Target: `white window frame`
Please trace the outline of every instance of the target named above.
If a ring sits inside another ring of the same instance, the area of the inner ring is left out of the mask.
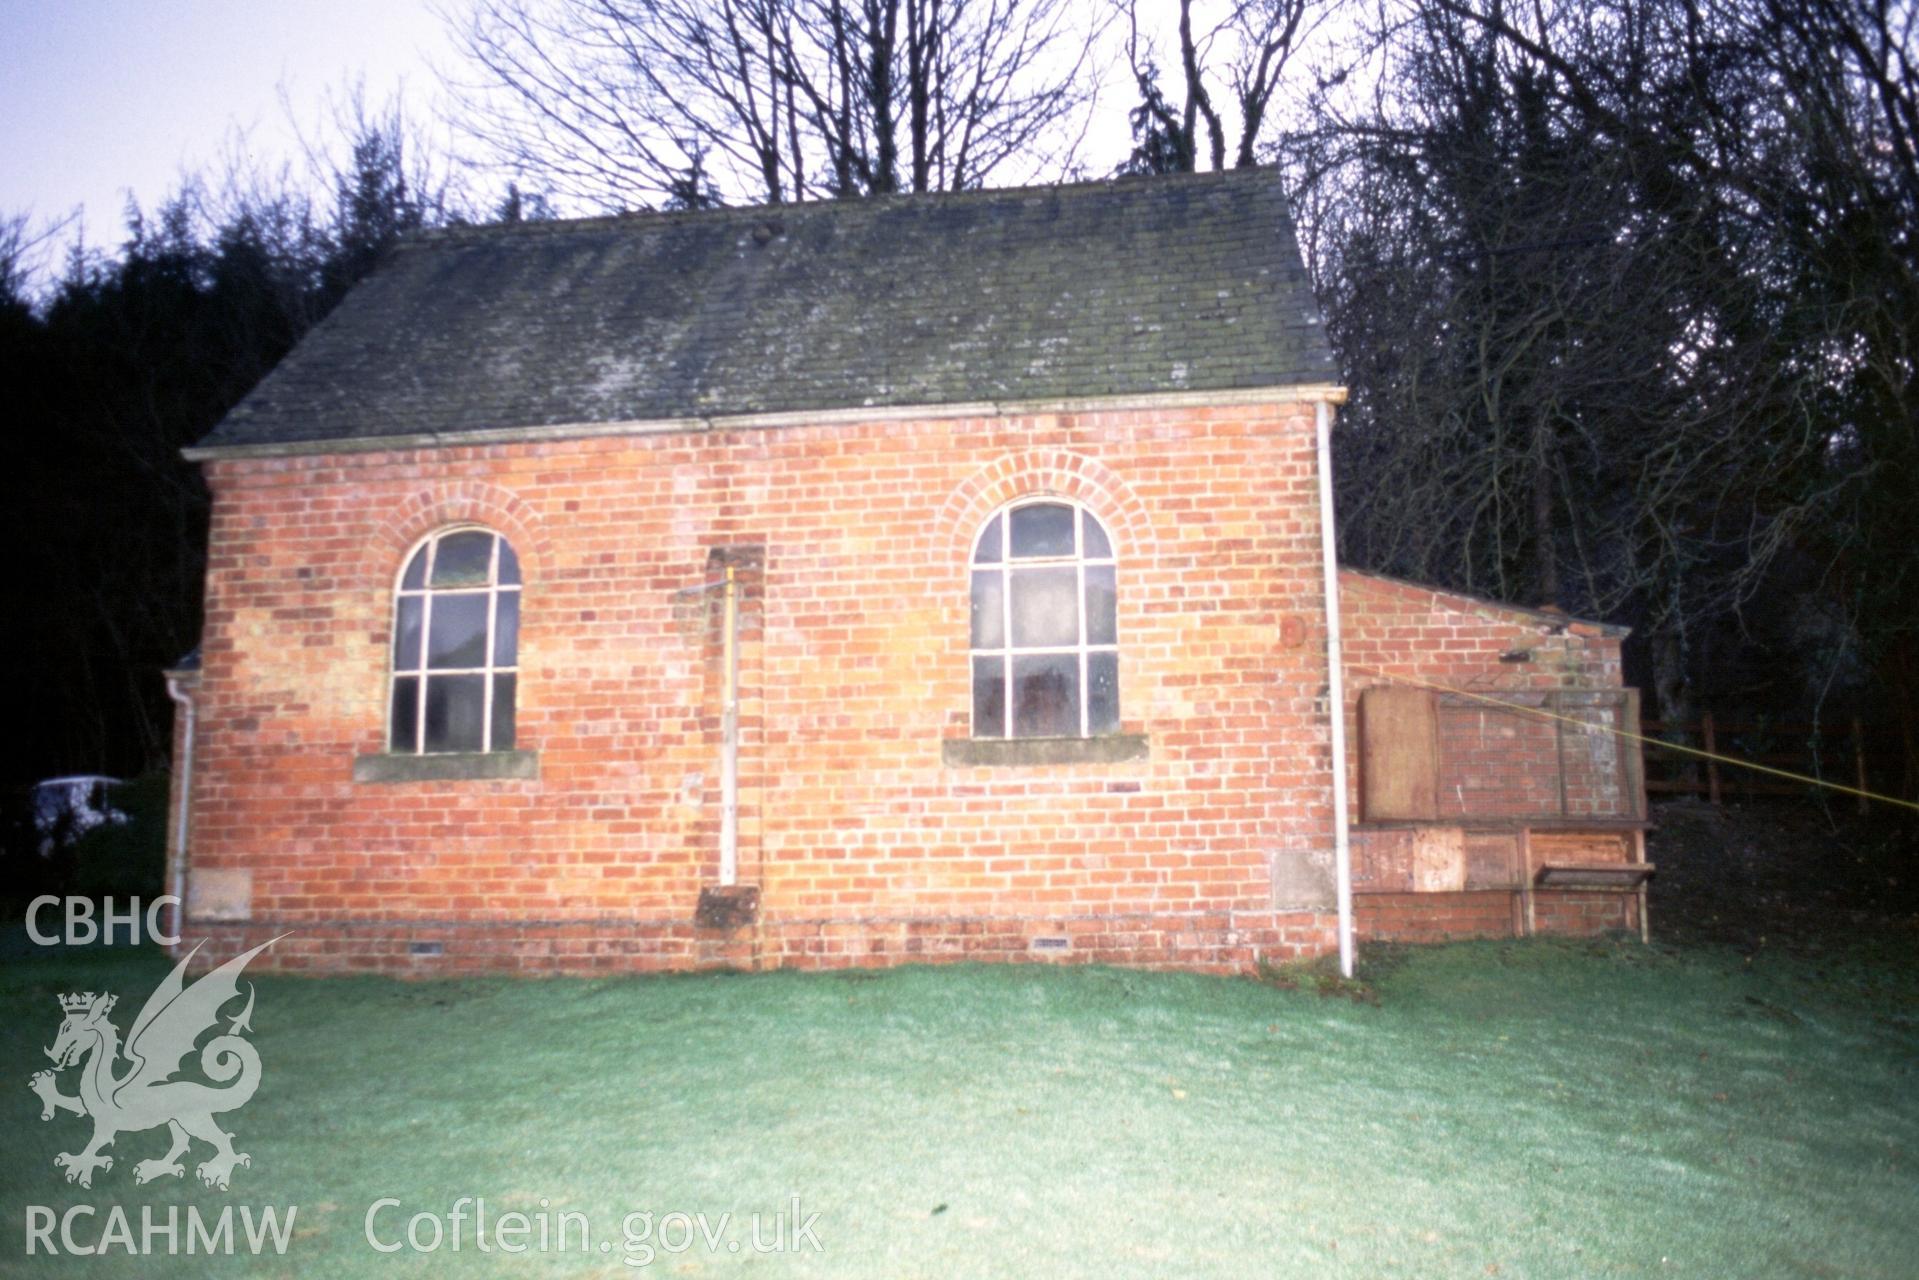
[[[1035,736],[1016,733],[1013,659],[1019,656],[1075,655],[1077,663],[1079,725],[1077,737],[1084,739],[1118,731],[1117,727],[1094,734],[1089,729],[1090,710],[1088,656],[1095,653],[1112,653],[1117,668],[1121,638],[1117,615],[1119,574],[1117,549],[1110,528],[1085,504],[1064,496],[1037,494],[1006,504],[982,522],[972,541],[967,566],[969,629],[968,683],[970,692],[980,658],[1000,658],[1003,694],[1001,735],[983,735],[972,725],[972,737],[989,741],[1031,740]],[[1018,570],[1070,567],[1076,569],[1076,644],[1059,646],[1014,646],[1012,577]],[[1036,506],[1064,506],[1073,510],[1073,551],[1070,555],[1012,558],[1011,515],[1016,510]],[[997,572],[1000,578],[1001,618],[1001,646],[980,648],[972,645],[971,620],[974,574]],[[1090,566],[1113,568],[1116,611],[1112,643],[1092,643],[1087,638],[1086,571]],[[1000,531],[1000,557],[996,565],[977,562],[980,541],[997,525]],[[1087,557],[1084,528],[1090,518],[1106,537],[1109,555]],[[977,705],[976,693],[968,710]]]
[[[467,675],[483,676],[483,696],[480,753],[493,753],[493,715],[497,675],[515,676],[515,710],[517,714],[519,637],[516,631],[512,664],[495,664],[495,640],[501,596],[510,592],[523,604],[524,573],[519,583],[503,584],[499,581],[501,548],[510,544],[504,535],[482,524],[459,524],[436,529],[411,547],[402,559],[396,576],[392,608],[384,734],[388,753],[398,755],[471,755],[471,750],[429,751],[425,746],[428,679]],[[483,664],[476,667],[431,667],[429,661],[434,598],[457,595],[487,595]],[[468,531],[493,537],[485,585],[435,588],[432,583],[439,544],[447,538]],[[403,669],[398,667],[402,602],[409,598],[422,600],[417,665]],[[400,678],[416,679],[413,736],[412,744],[403,746],[393,742],[393,707]],[[406,571],[423,549],[427,555],[419,588],[405,587]]]

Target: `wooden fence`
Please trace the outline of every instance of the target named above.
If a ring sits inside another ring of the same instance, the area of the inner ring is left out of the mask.
[[[1813,782],[1800,782],[1710,758],[1718,755],[1871,791],[1873,740],[1858,718],[1832,722],[1717,721],[1709,710],[1696,722],[1644,720],[1647,792],[1702,795],[1717,806],[1728,797],[1807,796],[1817,790]],[[1661,738],[1712,754],[1705,758],[1662,746]],[[1859,812],[1867,812],[1869,802],[1862,796],[1851,796]]]

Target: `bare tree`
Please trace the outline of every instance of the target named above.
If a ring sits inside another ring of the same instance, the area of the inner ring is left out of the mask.
[[[62,772],[134,772],[165,759],[172,707],[156,674],[191,648],[200,631],[208,494],[198,471],[179,451],[202,437],[401,234],[451,217],[444,160],[422,148],[396,107],[368,111],[350,95],[344,111],[311,132],[310,166],[272,164],[235,137],[225,163],[206,180],[188,178],[151,211],[129,204],[124,242],[112,252],[88,246],[73,230],[64,275],[39,290],[32,306],[0,298],[0,376],[14,421],[15,465],[0,476],[0,511],[7,543],[22,550],[0,593],[0,612],[15,619],[13,659],[37,678],[12,682],[0,703],[0,719],[36,728],[0,750],[0,776],[19,781]],[[36,256],[25,220],[0,218],[0,279],[8,261]]]
[[[1235,167],[1253,166],[1270,140],[1264,133],[1292,57],[1339,8],[1339,0],[1231,0],[1227,4],[1177,0],[1177,7],[1155,0],[1147,7],[1151,16],[1175,15],[1169,30],[1142,24],[1140,0],[1112,0],[1124,23],[1126,59],[1139,100],[1129,115],[1136,147],[1123,169],[1130,172],[1187,172],[1201,168],[1202,144],[1207,168],[1224,169],[1230,149]],[[1170,65],[1176,88],[1162,83]]]
[[[31,213],[22,211],[11,214],[0,214],[0,307],[27,307],[35,291],[35,281],[46,274],[46,259],[57,239],[79,223],[78,210],[59,219],[45,221],[38,229],[34,228]]]
[[[1074,0],[483,0],[454,20],[468,66],[448,81],[469,128],[498,166],[533,180],[563,199],[604,207],[744,200],[776,203],[803,198],[971,188],[995,177],[1030,179],[1070,171],[1096,96],[1099,40]]]
[[[1915,6],[1864,0],[1386,0],[1357,34],[1368,76],[1319,76],[1310,119],[1284,150],[1331,333],[1354,391],[1338,437],[1343,549],[1356,561],[1525,602],[1549,600],[1635,625],[1635,657],[1665,719],[1688,719],[1701,691],[1818,711],[1839,694],[1866,713],[1889,702],[1902,725],[1919,712],[1919,340],[1919,83],[1914,67]],[[1906,788],[1919,787],[1919,749],[1908,734]]]
[[[1633,621],[1640,629],[1662,715],[1687,717],[1694,674],[1711,667],[1711,638],[1760,590],[1779,556],[1804,544],[1825,495],[1817,480],[1831,432],[1809,397],[1817,379],[1797,357],[1791,252],[1756,227],[1733,187],[1703,178],[1723,112],[1750,119],[1736,87],[1700,93],[1701,68],[1686,60],[1681,5],[1533,6],[1517,16],[1460,0],[1414,0],[1384,16],[1372,34],[1387,54],[1387,74],[1343,105],[1322,96],[1315,128],[1294,140],[1290,153],[1312,220],[1329,323],[1355,391],[1340,438],[1343,535],[1354,560],[1489,594]]]

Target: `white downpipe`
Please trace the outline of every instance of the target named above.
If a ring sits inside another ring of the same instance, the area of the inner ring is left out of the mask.
[[[1338,587],[1335,512],[1330,450],[1332,406],[1326,399],[1315,402],[1317,454],[1329,678],[1328,694],[1331,743],[1339,961],[1342,975],[1350,979],[1354,975],[1355,957],[1351,862],[1341,616]]]
[[[723,734],[721,768],[722,814],[720,885],[731,886],[737,882],[738,866],[738,761],[739,739],[738,652],[737,626],[738,620],[737,588],[734,565],[726,566],[723,587]]]
[[[189,835],[193,763],[196,734],[196,708],[193,700],[180,685],[175,675],[167,675],[166,680],[167,694],[180,707],[183,718],[183,741],[179,770],[178,806],[173,841],[169,859],[171,870],[168,891],[174,898],[173,918],[168,931],[174,937],[182,937]]]

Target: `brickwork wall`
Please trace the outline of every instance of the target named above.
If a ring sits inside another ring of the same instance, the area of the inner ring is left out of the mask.
[[[1589,935],[1613,929],[1637,928],[1637,898],[1633,895],[1602,891],[1561,890],[1536,892],[1534,910],[1536,931],[1543,934]]]
[[[214,494],[194,794],[193,871],[221,888],[220,910],[189,916],[188,938],[215,936],[207,959],[291,928],[265,960],[288,967],[585,971],[729,964],[825,965],[959,957],[1069,959],[1224,968],[1331,947],[1324,639],[1311,406],[1282,405],[807,426],[209,463]],[[1147,735],[1150,755],[1136,762],[1035,767],[958,767],[942,763],[941,740],[968,735],[968,550],[979,523],[1006,501],[1039,493],[1082,500],[1108,527],[1119,555],[1122,731]],[[539,754],[538,780],[355,783],[354,758],[383,751],[394,578],[410,548],[434,529],[468,521],[500,531],[524,566],[517,745]],[[675,594],[709,574],[716,549],[748,562],[742,669],[741,877],[763,889],[759,926],[712,936],[692,925],[698,889],[718,875],[720,659],[708,604]]]
[[[1085,916],[994,916],[898,919],[849,917],[832,920],[770,920],[760,927],[727,932],[698,928],[691,921],[420,923],[407,922],[329,923],[298,929],[253,963],[292,972],[321,973],[370,969],[417,977],[473,972],[560,976],[714,968],[754,969],[780,967],[823,969],[969,961],[1012,963],[1091,963],[1229,973],[1245,972],[1258,958],[1324,954],[1337,947],[1334,918],[1323,911],[1261,911],[1248,913],[1146,913]],[[286,932],[275,925],[195,924],[190,942],[206,938],[195,967],[208,967]]]
[[[1536,703],[1552,690],[1618,688],[1622,683],[1619,634],[1577,619],[1508,608],[1355,570],[1341,570],[1340,588],[1349,726],[1356,726],[1357,701],[1363,688],[1400,679]],[[1469,700],[1455,698],[1442,705],[1442,731],[1461,747],[1480,729],[1480,710]],[[1530,718],[1514,716],[1509,743],[1551,743],[1551,732],[1517,726]],[[1597,719],[1596,713],[1581,705],[1568,705],[1567,713]],[[1511,757],[1509,744],[1489,753],[1493,762]],[[1522,661],[1501,660],[1524,654]]]

